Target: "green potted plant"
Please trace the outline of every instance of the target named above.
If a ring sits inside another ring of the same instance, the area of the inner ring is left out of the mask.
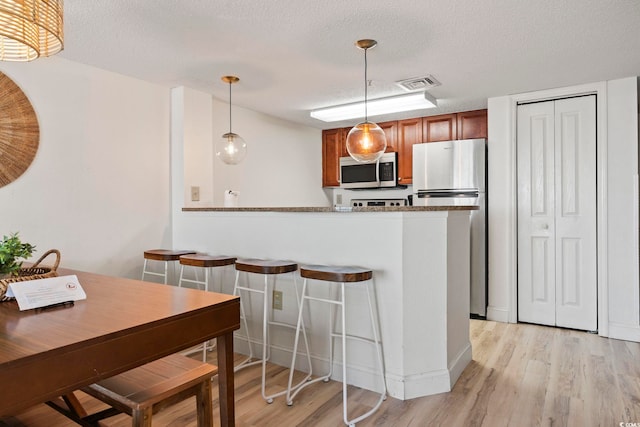
[[[30,257],[35,250],[35,246],[28,243],[21,242],[17,232],[3,237],[2,241],[0,241],[0,279],[6,277],[17,276],[22,265],[23,260]]]

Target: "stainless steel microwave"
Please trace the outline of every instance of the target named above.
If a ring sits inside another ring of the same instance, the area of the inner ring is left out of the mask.
[[[340,187],[347,189],[359,189],[372,188],[397,187],[397,153],[385,153],[377,162],[369,163],[361,163],[356,161],[350,157],[342,157],[339,159],[340,173]]]

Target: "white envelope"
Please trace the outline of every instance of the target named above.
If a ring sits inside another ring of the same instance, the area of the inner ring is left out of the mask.
[[[86,299],[86,294],[80,284],[76,275],[68,275],[49,278],[16,282],[9,284],[7,291],[6,296],[11,297],[15,297],[21,311],[35,308],[39,308],[56,305],[68,302]]]

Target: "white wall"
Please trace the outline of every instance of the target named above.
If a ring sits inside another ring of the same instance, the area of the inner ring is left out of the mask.
[[[172,133],[175,160],[182,156],[182,162],[176,161],[174,183],[184,194],[176,195],[174,207],[178,212],[182,207],[215,206],[224,206],[224,190],[234,190],[240,193],[237,205],[246,207],[319,206],[328,206],[331,202],[329,193],[322,189],[321,130],[295,124],[236,106],[232,106],[233,132],[239,134],[247,143],[247,156],[239,165],[227,165],[215,156],[214,147],[223,134],[229,132],[229,105],[206,94],[188,88],[180,87],[172,90]],[[200,187],[200,201],[190,201],[190,189],[193,185]],[[181,174],[185,177],[183,183],[177,183]]]
[[[321,130],[295,124],[232,105],[233,131],[243,137],[247,144],[247,156],[239,165],[226,165],[217,158],[212,161],[214,174],[214,191],[213,198],[215,206],[223,206],[223,192],[228,189],[240,191],[238,206],[268,206],[272,207],[293,206],[329,206],[331,202],[322,188],[322,160]],[[213,100],[213,132],[214,144],[225,133],[229,131],[229,103]],[[191,148],[185,146],[185,153]]]
[[[638,85],[636,76],[629,78],[572,87],[492,98],[488,102],[488,115],[489,137],[488,141],[489,217],[489,297],[488,318],[503,321],[517,322],[516,288],[517,284],[516,228],[515,153],[515,130],[516,106],[518,102],[542,100],[587,93],[597,93],[598,133],[597,137],[598,203],[598,305],[599,334],[610,337],[640,341],[640,332],[638,264],[638,219],[637,198],[638,176]]]
[[[171,245],[169,150],[169,89],[138,80],[68,61],[56,56],[27,63],[0,63],[0,70],[14,80],[28,96],[37,114],[40,127],[40,145],[33,163],[19,179],[0,189],[0,235],[18,231],[23,239],[38,246],[36,256],[53,247],[62,250],[62,266],[121,276],[139,277],[143,249]]]
[[[175,153],[176,156],[182,155],[184,164],[184,194],[182,206],[213,206],[213,171],[212,164],[214,155],[212,119],[213,115],[212,106],[212,97],[208,94],[182,87],[172,89],[172,138],[180,138],[183,145],[189,148],[181,153]],[[191,201],[191,186],[199,187],[200,193],[200,201]]]
[[[607,176],[607,203],[609,207],[607,228],[609,236],[607,243],[609,320],[610,335],[640,341],[639,312],[638,251],[638,212],[637,208],[638,166],[638,101],[637,94],[638,88],[637,77],[607,82],[608,111],[607,118],[608,169]]]

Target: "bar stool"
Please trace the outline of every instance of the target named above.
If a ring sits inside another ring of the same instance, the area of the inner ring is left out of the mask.
[[[260,363],[262,364],[262,383],[261,388],[262,396],[268,404],[273,402],[273,398],[287,393],[288,389],[270,395],[266,395],[266,363],[270,358],[270,343],[269,330],[271,325],[296,329],[295,325],[273,321],[273,313],[269,308],[270,295],[269,288],[269,276],[273,277],[273,286],[271,290],[275,290],[275,276],[286,273],[292,273],[297,304],[301,303],[297,287],[295,273],[298,268],[297,263],[288,261],[253,259],[238,259],[235,264],[236,276],[233,295],[240,295],[240,291],[252,292],[262,295],[263,301],[262,340],[262,355],[261,359],[253,361],[253,350],[242,297],[240,303],[240,308],[249,347],[249,356],[233,369],[237,371],[243,368]],[[249,287],[249,273],[264,275],[264,285],[262,289],[254,289]],[[303,335],[309,369],[311,370],[311,361],[306,332],[303,328]],[[240,272],[246,272],[246,285],[242,287],[239,283]],[[310,378],[311,373],[309,373],[294,389],[298,387]],[[304,326],[304,322],[300,319],[300,323]],[[292,358],[296,358],[295,350]],[[269,312],[271,312],[271,319],[269,319]]]
[[[194,253],[179,256],[179,262],[181,266],[178,287],[182,287],[183,283],[191,283],[204,286],[204,290],[209,291],[209,280],[211,268],[222,267],[235,264],[236,257],[232,257],[223,255],[211,255],[199,253]],[[202,350],[202,361],[207,362],[207,351],[211,351],[215,346],[215,341],[211,340],[212,344],[210,345],[206,342],[201,345],[181,353],[186,355],[195,353]],[[195,279],[186,279],[184,276],[184,266],[191,267],[195,270]],[[204,269],[204,281],[198,280],[197,270]],[[222,291],[222,283],[220,280],[218,292]]]
[[[163,283],[167,285],[168,275],[168,268],[169,262],[174,263],[174,277],[175,275],[175,262],[179,261],[180,256],[188,254],[195,254],[197,251],[187,250],[178,250],[156,249],[144,251],[144,262],[141,280],[145,281],[145,275],[157,276],[163,278]],[[164,262],[164,273],[158,273],[153,271],[147,270],[148,260]]]
[[[300,267],[300,275],[304,278],[294,345],[294,355],[297,350],[300,329],[304,330],[303,318],[305,301],[317,301],[330,304],[329,333],[329,371],[326,375],[316,378],[296,387],[291,387],[292,379],[295,368],[295,356],[292,360],[286,400],[290,407],[293,403],[293,398],[306,386],[319,381],[327,382],[331,377],[333,368],[334,338],[341,338],[342,344],[343,413],[344,424],[351,426],[373,414],[386,398],[386,385],[383,360],[382,359],[382,345],[377,330],[377,317],[374,311],[375,301],[375,294],[372,302],[369,284],[373,284],[372,271],[364,268],[354,267],[312,265]],[[371,410],[351,420],[348,419],[347,395],[347,359],[346,342],[347,338],[370,343],[375,346],[377,363],[382,382],[382,389],[379,400]],[[346,318],[345,283],[364,283],[367,295],[371,325],[374,339],[346,334]],[[341,286],[334,288],[337,294],[335,299],[312,297],[307,294],[308,279],[337,283]],[[341,330],[336,333],[334,322],[335,310],[339,306],[341,317]]]
[[[184,282],[200,285],[204,285],[204,290],[209,291],[209,275],[211,271],[211,268],[228,266],[235,264],[236,257],[221,255],[212,255],[197,253],[190,254],[179,256],[179,262],[181,266],[179,281],[177,286],[181,287]],[[192,267],[196,271],[195,276],[195,280],[184,278],[184,270],[185,266]],[[198,280],[197,271],[199,269],[204,269],[204,281]],[[222,282],[218,288],[218,292],[221,292],[222,288]]]

